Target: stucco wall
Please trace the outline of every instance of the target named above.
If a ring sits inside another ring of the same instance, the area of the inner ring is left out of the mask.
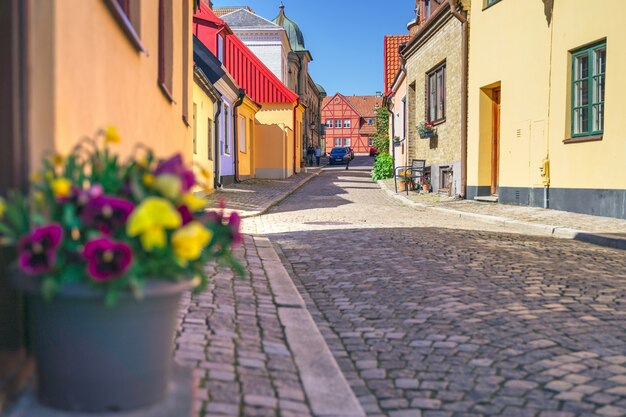
[[[103,0],[51,0],[45,1],[29,0],[29,26],[33,32],[29,36],[31,87],[30,129],[33,139],[31,150],[34,166],[38,164],[41,156],[55,151],[68,152],[83,135],[92,135],[97,129],[111,125],[117,127],[124,140],[117,148],[127,155],[139,141],[155,148],[159,156],[180,152],[190,161],[192,153],[191,129],[183,123],[183,89],[187,90],[187,103],[191,112],[192,64],[192,46],[183,57],[183,1],[172,1],[173,13],[173,103],[166,97],[157,85],[158,73],[158,2],[142,0],[138,31],[147,53],[138,52],[128,39]],[[191,28],[192,0],[185,0],[189,11],[188,22]],[[185,83],[183,76],[183,58],[189,63]],[[191,32],[187,43],[191,46]]]
[[[435,171],[441,166],[459,164],[461,157],[461,103],[462,89],[461,80],[462,58],[462,27],[459,21],[447,13],[441,18],[443,23],[426,42],[413,52],[406,51],[407,90],[408,160],[417,159],[426,159],[426,165],[433,166],[432,173],[438,175]],[[426,118],[426,93],[427,73],[445,60],[446,66],[445,110],[446,114],[445,121],[436,126],[437,137],[429,139],[420,139],[416,126]],[[460,190],[460,171],[454,170],[454,188]],[[433,190],[437,191],[439,187],[438,182],[433,178]]]
[[[256,132],[255,114],[259,109],[247,98],[242,105],[238,109],[238,119],[243,118],[245,126],[243,133],[241,130],[241,121],[238,125],[238,168],[239,174],[242,179],[254,177],[255,173],[254,160],[255,144],[254,140]],[[245,142],[244,149],[240,146]]]
[[[254,148],[254,161],[257,178],[270,178],[277,179],[286,178],[292,175],[294,168],[294,109],[292,103],[277,104],[263,103],[261,109],[256,115],[257,127]],[[296,141],[296,150],[297,159],[296,172],[300,171],[299,161],[300,161],[301,144]],[[301,106],[296,109],[296,123],[302,123],[303,108]]]
[[[196,175],[198,182],[202,182],[202,190],[212,190],[214,187],[213,177],[215,152],[214,123],[215,107],[213,102],[199,85],[194,82],[193,89],[193,102],[196,107],[196,151],[193,155],[194,171],[198,174],[201,168],[211,173],[211,178],[204,180],[202,175]],[[209,137],[209,123],[211,124],[210,129],[211,134]],[[209,156],[209,144],[210,142],[211,154]],[[191,122],[193,131],[193,113]],[[193,111],[193,105],[191,110]]]

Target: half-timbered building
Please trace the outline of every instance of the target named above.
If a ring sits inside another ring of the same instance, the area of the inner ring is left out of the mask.
[[[327,154],[334,147],[351,147],[356,154],[369,154],[369,150],[373,145],[374,137],[376,133],[376,109],[382,105],[382,99],[374,96],[345,96],[337,92],[334,96],[326,97],[322,103],[322,120],[325,125],[325,141]]]

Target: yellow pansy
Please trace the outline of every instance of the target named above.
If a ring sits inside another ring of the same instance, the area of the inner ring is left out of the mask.
[[[142,179],[145,186],[151,186],[154,182],[155,179],[153,175],[151,174],[144,174]]]
[[[180,215],[171,203],[164,199],[156,197],[147,197],[131,214],[127,223],[127,235],[131,237],[140,236],[142,246],[145,250],[150,251],[156,248],[162,248],[166,246],[167,242],[166,229],[174,229],[180,226],[182,222]]]
[[[182,184],[181,180],[178,176],[170,174],[163,174],[156,177],[152,185],[152,187],[165,197],[173,200],[177,200],[180,196],[182,189]]]
[[[172,248],[175,255],[184,262],[195,260],[199,258],[204,248],[208,243],[212,237],[212,232],[205,228],[200,222],[192,221],[182,228],[174,232],[172,236]]]
[[[182,196],[182,202],[192,213],[197,212],[207,207],[207,201],[203,198],[201,198],[192,193],[187,193]]]
[[[0,218],[1,220],[6,210],[6,206],[5,202],[1,197],[0,200]]]
[[[53,193],[56,198],[66,198],[71,195],[72,187],[72,183],[68,179],[63,177],[59,177],[52,180],[51,182],[51,186]]]
[[[40,172],[38,171],[36,171],[31,174],[30,180],[32,183],[36,183],[40,181],[41,181],[42,177]]]
[[[62,166],[64,162],[64,158],[63,156],[59,154],[54,154],[50,159],[51,163],[56,167],[58,168],[62,167]]]
[[[104,133],[105,143],[110,144],[116,144],[120,143],[122,139],[118,132],[116,128],[109,126],[104,131]]]

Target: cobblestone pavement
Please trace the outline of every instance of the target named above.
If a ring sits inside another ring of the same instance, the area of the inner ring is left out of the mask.
[[[626,238],[626,220],[614,218],[588,215],[534,207],[497,204],[480,202],[469,200],[458,200],[447,198],[438,198],[433,193],[427,194],[420,194],[413,192],[409,192],[408,198],[413,201],[435,207],[441,207],[471,213],[502,217],[520,221],[557,226],[566,228],[582,230],[595,233],[606,233],[622,235]],[[394,180],[384,180],[388,188],[394,190]]]
[[[626,416],[626,258],[622,251],[572,241],[525,234],[525,229],[478,222],[426,209],[406,207],[388,196],[368,179],[369,159],[356,159],[349,170],[329,169],[263,216],[248,219],[243,223],[248,232],[266,234],[280,251],[291,274],[327,342],[368,416],[413,417],[526,416],[549,417]]]
[[[301,382],[280,321],[260,254],[263,248],[250,237],[246,235],[244,245],[235,253],[249,271],[249,276],[244,279],[235,278],[232,272],[208,265],[208,272],[214,278],[207,291],[199,295],[185,295],[180,312],[180,322],[176,342],[175,360],[182,365],[195,368],[197,380],[196,409],[201,417],[243,416],[306,417],[311,415]]]
[[[245,217],[255,215],[267,209],[271,202],[282,199],[306,182],[319,172],[320,168],[316,167],[308,167],[306,171],[283,180],[265,180],[253,179],[230,185],[219,190],[207,197],[212,207],[215,208],[219,207],[221,200],[225,203],[228,210],[236,210]]]

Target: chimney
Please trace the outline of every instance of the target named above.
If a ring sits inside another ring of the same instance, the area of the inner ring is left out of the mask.
[[[413,36],[418,31],[419,27],[420,20],[421,0],[415,0],[415,7],[414,12],[415,16],[414,20],[413,20],[407,24],[407,31],[408,29],[410,35]]]

